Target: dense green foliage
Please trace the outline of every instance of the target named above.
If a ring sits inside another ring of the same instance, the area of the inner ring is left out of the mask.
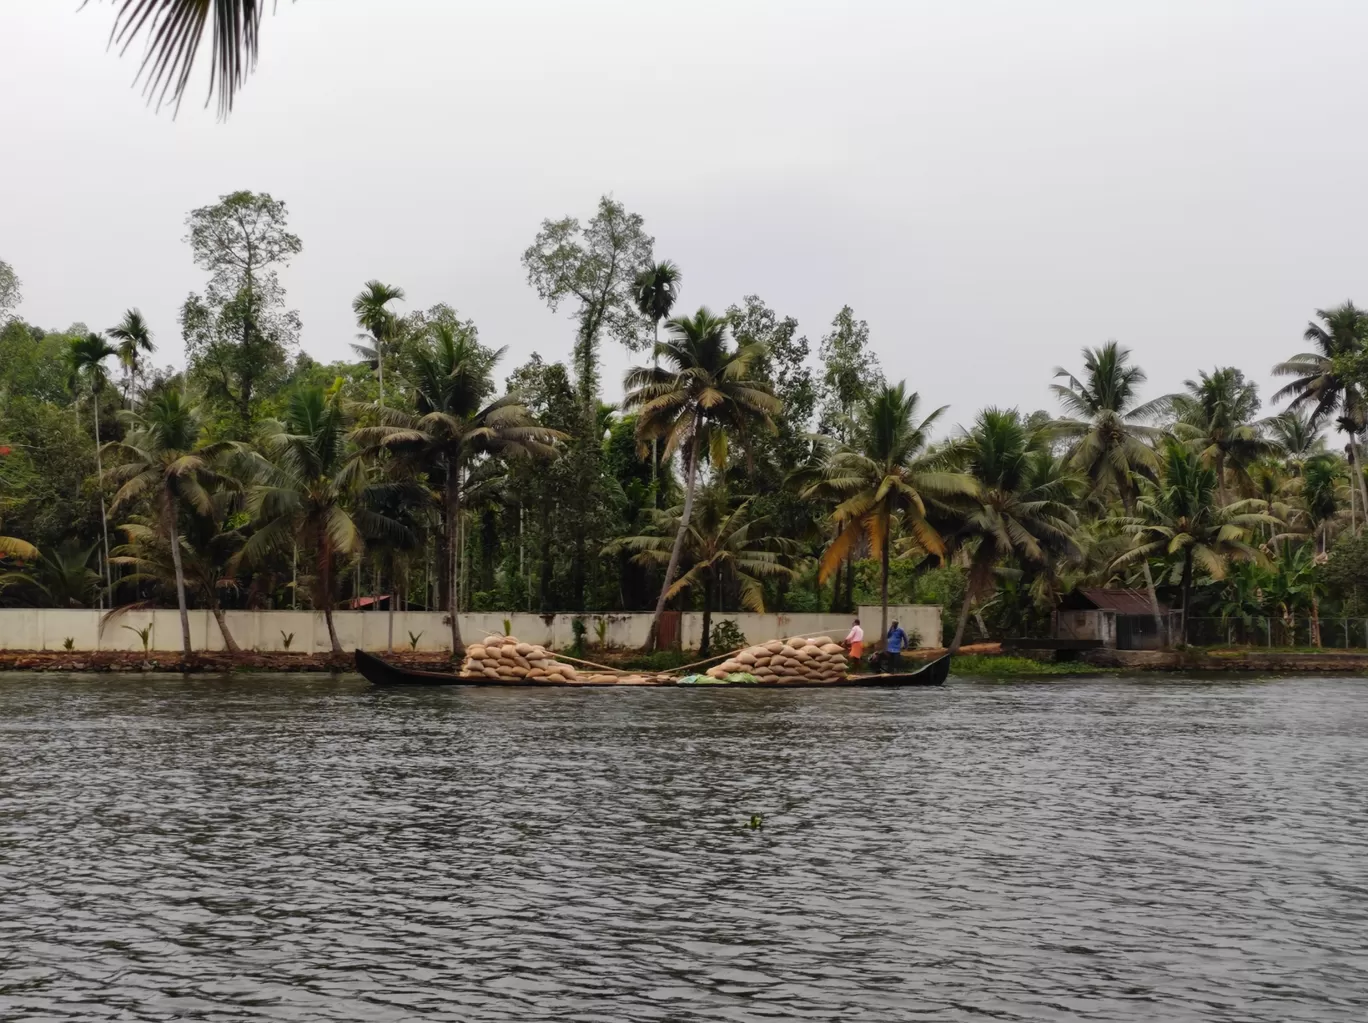
[[[282,201],[242,191],[188,214],[190,255],[208,278],[179,316],[185,371],[156,370],[154,327],[133,307],[109,330],[41,328],[18,318],[19,277],[0,267],[0,605],[73,607],[148,604],[211,609],[258,608],[367,606],[592,613],[697,607],[711,618],[744,609],[851,612],[860,603],[940,603],[947,642],[1045,631],[1057,598],[1078,586],[1131,585],[1184,612],[1186,638],[1200,640],[1189,623],[1219,621],[1227,634],[1264,620],[1312,622],[1285,640],[1318,642],[1320,618],[1368,616],[1368,547],[1361,451],[1368,384],[1368,316],[1351,304],[1319,312],[1304,334],[1310,349],[1274,368],[1289,379],[1282,413],[1263,419],[1256,386],[1234,366],[1198,371],[1179,395],[1145,395],[1143,370],[1115,342],[1084,351],[1080,370],[1055,370],[1058,412],[984,409],[966,430],[948,431],[924,399],[936,385],[878,364],[867,324],[844,306],[814,347],[793,321],[748,294],[719,314],[679,314],[680,269],[657,259],[641,218],[605,198],[588,221],[548,219],[522,257],[530,284],[550,306],[573,312],[562,355],[541,353],[512,368],[451,305],[403,311],[404,289],[375,280],[360,284],[352,308],[363,337],[355,360],[321,365],[299,349],[300,318],[289,306],[277,272],[302,248]],[[609,340],[636,354],[622,409],[601,402],[600,352]]]

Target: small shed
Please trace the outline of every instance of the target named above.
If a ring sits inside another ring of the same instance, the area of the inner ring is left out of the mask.
[[[1155,619],[1154,609],[1145,590],[1128,588],[1079,588],[1064,596],[1055,612],[1054,633],[1056,640],[1098,643],[1105,648],[1129,650],[1164,649],[1167,637],[1161,635]],[[1166,625],[1168,635],[1177,635],[1179,613],[1160,603],[1160,617]]]

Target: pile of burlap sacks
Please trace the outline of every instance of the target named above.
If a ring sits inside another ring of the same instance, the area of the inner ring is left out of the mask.
[[[649,680],[645,676],[586,673],[557,660],[555,655],[540,645],[521,642],[515,637],[490,635],[483,642],[469,645],[461,670],[463,676],[505,682],[540,681],[550,684],[567,683],[600,684],[642,684]]]
[[[713,679],[723,679],[732,674],[743,673],[753,675],[759,683],[781,683],[787,681],[838,681],[845,677],[847,669],[845,650],[828,637],[820,636],[811,638],[796,637],[749,647],[705,673]]]

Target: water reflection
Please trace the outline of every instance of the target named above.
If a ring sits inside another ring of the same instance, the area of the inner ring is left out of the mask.
[[[955,684],[940,692],[499,691],[374,693],[358,682],[293,677],[211,680],[0,676],[0,1019],[378,1020],[819,1020],[1098,1019],[1362,1020],[1368,1013],[1368,873],[1361,856],[1368,795],[1368,682],[1340,680]]]

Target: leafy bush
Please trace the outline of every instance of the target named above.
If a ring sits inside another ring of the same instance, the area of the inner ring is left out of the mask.
[[[713,625],[711,632],[711,647],[714,652],[727,652],[746,646],[747,642],[746,637],[735,620],[724,620]]]

